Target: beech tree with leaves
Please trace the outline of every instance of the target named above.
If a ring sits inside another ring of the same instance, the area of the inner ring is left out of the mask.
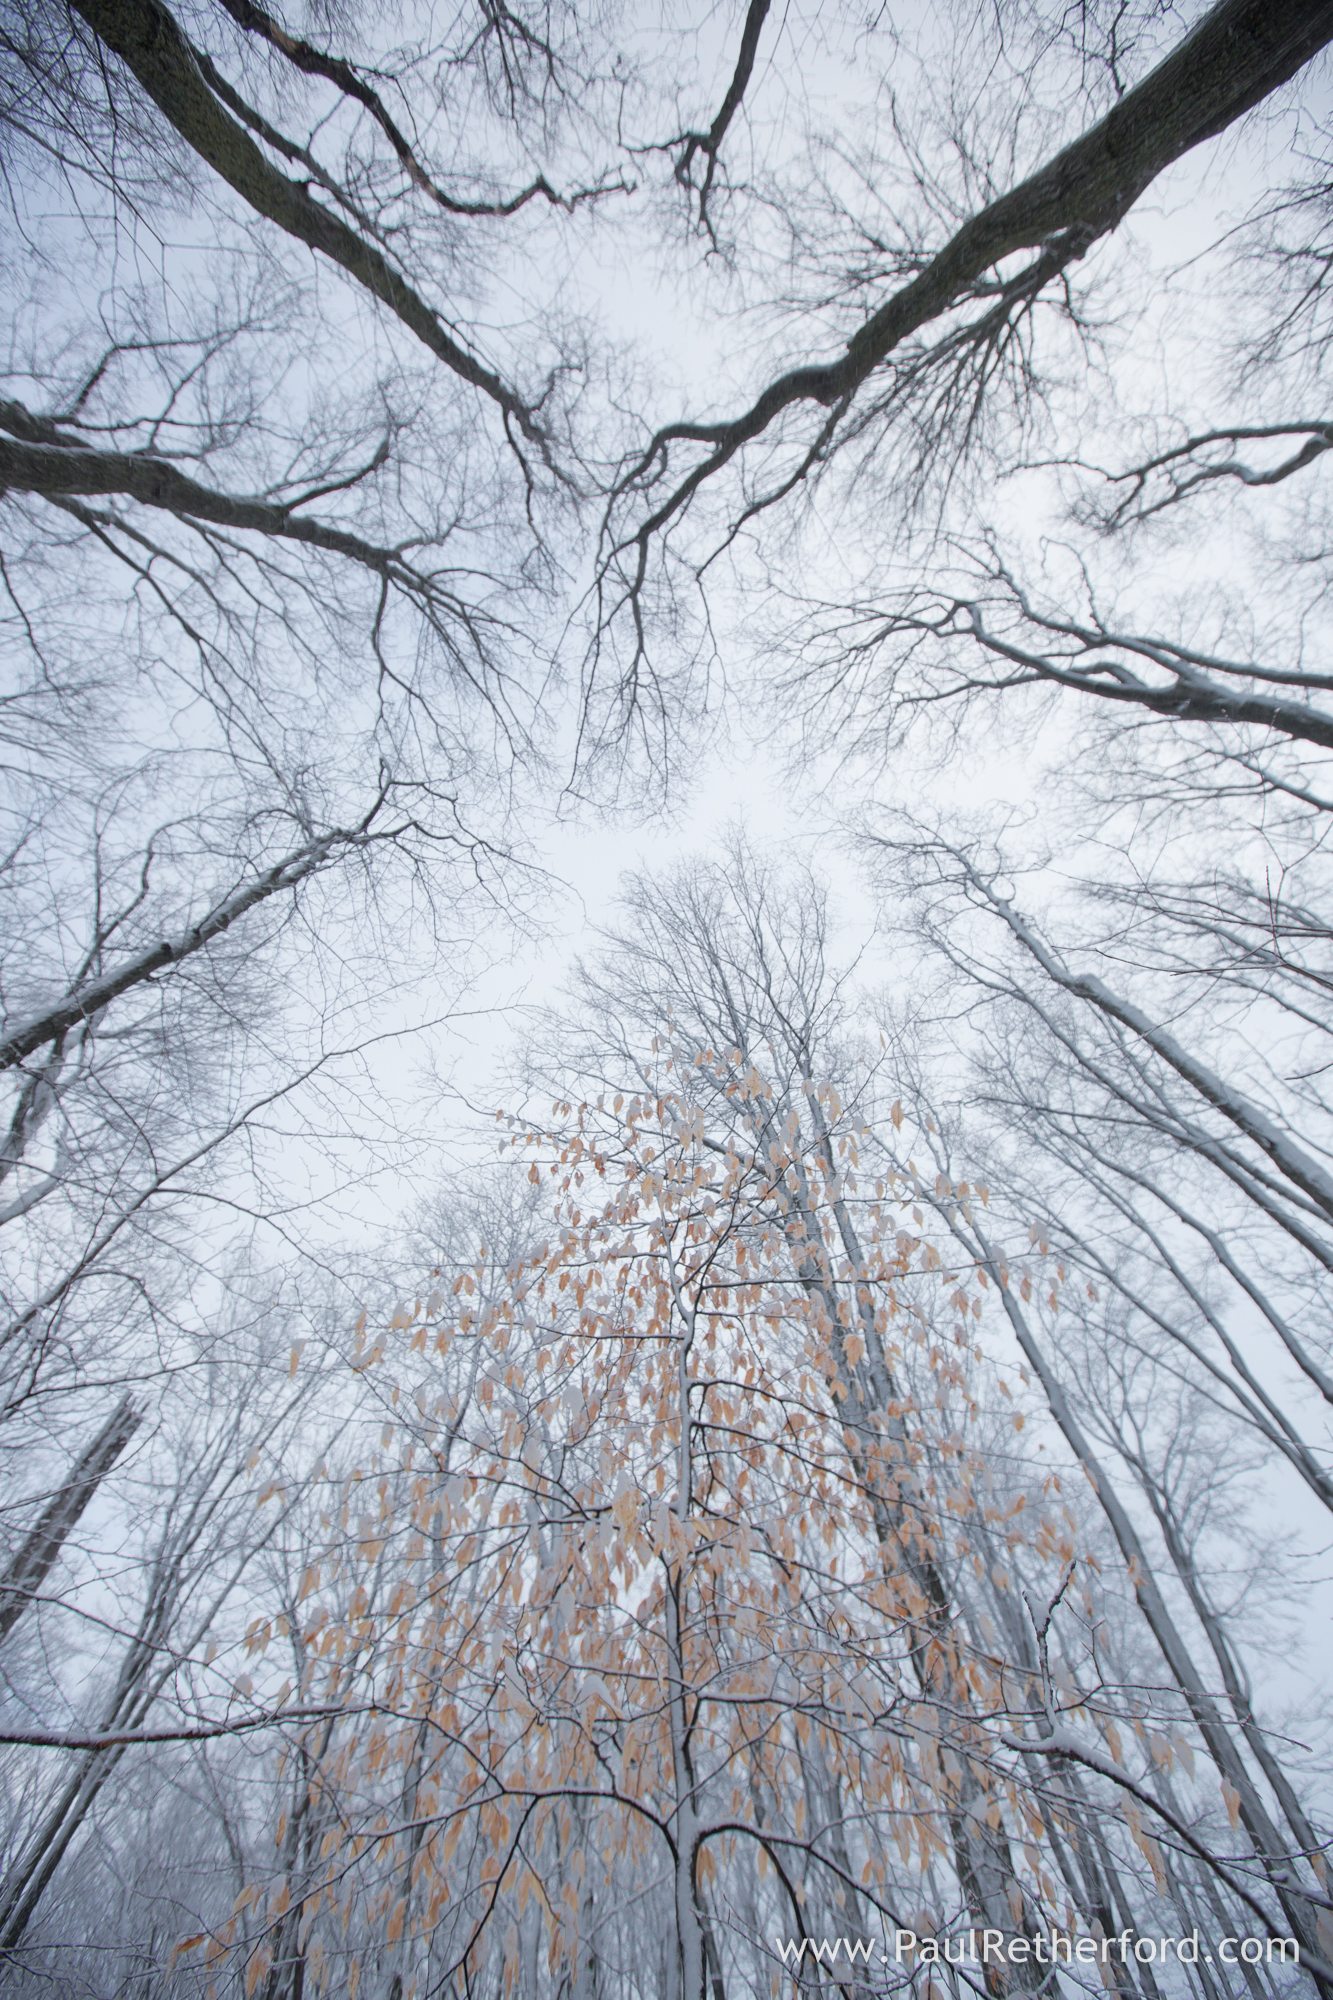
[[[1325,754],[1327,138],[1319,90],[1333,13],[1313,0],[935,10],[857,20],[757,0],[700,18],[553,7],[274,13],[247,0],[15,0],[0,23],[6,229],[17,254],[0,395],[0,630],[7,653],[0,1151],[0,1673],[7,1796],[0,1950],[17,1991],[73,1977],[94,1993],[558,1993],[570,2000],[711,2000],[791,1986],[778,1940],[841,1931],[1223,1931],[1299,1941],[1301,1968],[1242,1967],[1252,2000],[1333,1983],[1319,1757],[1255,1674],[1266,1624],[1328,1496]],[[833,972],[826,905],[749,852],[630,885],[623,923],[527,1057],[557,1106],[503,1128],[533,1176],[437,1193],[431,1247],[402,1242],[397,1217],[436,1176],[435,1105],[394,1056],[414,1027],[440,1036],[510,932],[557,798],[671,784],[721,681],[839,770],[835,802],[901,941],[891,1006]],[[1032,823],[887,811],[998,744],[1054,774]],[[686,391],[638,322],[659,280],[709,351]],[[1246,1479],[1292,1500],[1291,1550],[1267,1543]],[[975,1990],[1041,1991],[1038,1963],[983,1970]],[[1153,211],[1195,188],[1188,255]],[[1152,1971],[1122,1960],[1107,1978],[1157,2000]],[[1180,1973],[1198,2000],[1232,2000],[1203,1965]]]
[[[300,1809],[329,1825],[319,1850],[246,1891],[232,1923],[190,1949],[272,1988],[398,1981],[395,1992],[555,1989],[685,1995],[784,1990],[791,1977],[773,1941],[842,1929],[945,1935],[993,1919],[1007,1932],[1217,1925],[1305,1932],[1304,1971],[1322,1986],[1319,1870],[1297,1879],[1299,1842],[1269,1823],[1248,1758],[1244,1718],[1220,1713],[1162,1596],[1124,1500],[1075,1423],[1031,1318],[1038,1286],[1054,1311],[1078,1312],[1044,1246],[1022,1258],[1001,1248],[992,1191],[956,1179],[937,1123],[888,1105],[882,1130],[866,1118],[879,1089],[873,1062],[848,1109],[814,1064],[848,1065],[828,1027],[840,982],[823,969],[827,915],[810,885],[791,893],[741,849],[726,866],[635,888],[632,915],[588,989],[619,1003],[601,1040],[585,1028],[578,1063],[604,1086],[600,1100],[557,1103],[549,1127],[509,1126],[547,1233],[541,1247],[507,1266],[491,1252],[362,1344],[367,1380],[383,1376],[390,1448],[343,1488],[348,1541],[302,1586],[322,1657],[301,1693],[322,1708],[341,1697],[356,1733],[306,1732]],[[1072,1446],[1074,1479],[1014,1459],[1029,1423]],[[1026,1991],[1044,1976],[1023,1961],[978,1976],[978,1991]],[[650,1039],[629,1025],[669,979],[673,1000]],[[713,1047],[719,1008],[744,1039]],[[1145,1655],[1165,1648],[1167,1680]]]

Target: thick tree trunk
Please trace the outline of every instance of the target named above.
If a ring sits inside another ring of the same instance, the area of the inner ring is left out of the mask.
[[[885,1416],[900,1400],[875,1322],[868,1284],[857,1283],[857,1323],[866,1348],[869,1373],[846,1358],[839,1298],[823,1260],[811,1247],[823,1239],[804,1166],[792,1168],[798,1191],[787,1198],[796,1271],[808,1293],[819,1300],[829,1324],[847,1394],[843,1407],[849,1455],[872,1510],[876,1532],[888,1571],[906,1571],[922,1603],[913,1649],[913,1668],[924,1698],[948,1715],[967,1710],[969,1696],[958,1666],[955,1611],[939,1567],[928,1552],[913,1546],[919,1525],[931,1510],[913,1496],[916,1482],[911,1438],[903,1416]],[[987,1818],[995,1803],[978,1778],[959,1722],[960,1742],[943,1746],[958,1749],[955,1778],[941,1796],[962,1897],[983,1927],[1010,1932],[1023,1928],[1025,1906],[1002,1821],[997,1829]],[[1025,1993],[1040,1988],[1039,1969],[1022,1961],[988,1968],[988,1982],[996,1993]],[[834,1214],[846,1255],[857,1274],[865,1272],[865,1259],[847,1207],[835,1193]],[[883,1475],[865,1445],[878,1433],[895,1446],[894,1499],[885,1495]],[[816,1111],[817,1144],[832,1188],[836,1179],[827,1129]]]
[[[0,1643],[4,1640],[28,1607],[60,1555],[63,1546],[100,1485],[125,1448],[143,1418],[129,1397],[124,1397],[72,1468],[66,1481],[48,1501],[33,1527],[15,1552],[0,1583]]]

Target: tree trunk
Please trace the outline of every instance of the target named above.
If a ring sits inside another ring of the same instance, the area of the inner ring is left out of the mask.
[[[28,1607],[58,1559],[63,1546],[100,1485],[125,1448],[143,1418],[128,1395],[122,1399],[72,1469],[66,1482],[48,1501],[36,1523],[15,1552],[0,1583],[0,1643],[4,1640]]]

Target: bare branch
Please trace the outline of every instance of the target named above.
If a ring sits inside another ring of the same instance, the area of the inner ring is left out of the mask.
[[[259,214],[334,263],[391,310],[426,348],[453,372],[492,401],[525,438],[548,456],[548,440],[537,418],[516,392],[456,340],[443,321],[379,247],[314,200],[304,187],[273,167],[240,124],[229,115],[208,85],[188,41],[162,0],[78,0],[78,10],[105,45],[120,57],[185,142]]]
[[[114,970],[88,980],[9,1031],[0,1040],[0,1071],[16,1066],[42,1046],[55,1042],[80,1023],[94,1022],[115,999],[152,979],[168,967],[196,954],[252,910],[275,897],[285,895],[329,864],[340,852],[392,837],[387,830],[372,827],[384,801],[381,797],[357,826],[332,830],[283,857],[222,898],[179,931],[135,953]]]
[[[616,557],[632,549],[638,558],[627,589],[632,597],[640,592],[647,548],[690,504],[701,488],[794,408],[812,403],[825,409],[850,400],[914,335],[960,304],[986,298],[985,328],[994,315],[986,275],[1010,256],[1035,249],[1035,258],[1004,286],[1009,300],[1032,299],[1119,224],[1148,186],[1171,164],[1234,122],[1297,73],[1333,36],[1333,15],[1323,0],[1303,0],[1276,9],[1266,0],[1221,0],[1140,85],[1123,96],[1103,119],[1012,190],[978,210],[928,262],[860,327],[833,361],[801,365],[778,377],[736,418],[709,423],[677,422],[662,426],[625,470],[615,491],[624,503],[661,493],[638,524],[612,547]],[[691,466],[677,473],[674,446],[701,447]]]

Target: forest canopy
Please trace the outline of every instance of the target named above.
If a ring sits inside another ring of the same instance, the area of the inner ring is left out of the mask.
[[[1328,0],[938,0],[938,4],[360,6],[359,0],[0,0],[0,158],[7,300],[0,411],[0,723],[5,771],[0,933],[0,1986],[25,2000],[316,2000],[735,2000],[802,1993],[1333,2000],[1327,1581],[1333,1278],[1333,897],[1320,888],[1333,803],[1328,362],[1333,226]],[[943,1948],[984,1934],[1007,1944],[976,1962]]]

